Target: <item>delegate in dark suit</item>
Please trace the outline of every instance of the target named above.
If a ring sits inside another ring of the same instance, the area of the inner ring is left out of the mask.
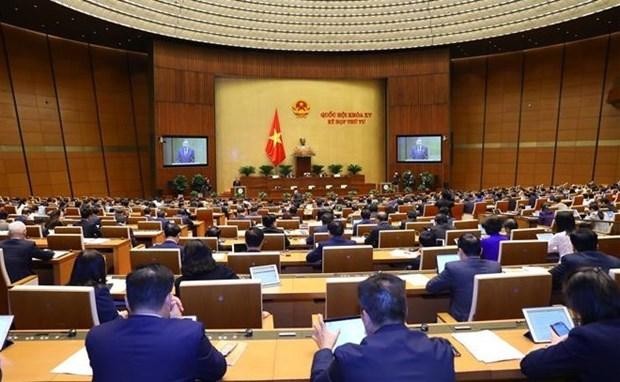
[[[427,283],[426,290],[431,293],[440,293],[451,292],[450,310],[450,314],[459,321],[467,321],[471,309],[474,279],[476,274],[501,273],[501,266],[498,262],[482,259],[480,258],[481,250],[480,240],[472,234],[466,233],[461,236],[458,240],[459,255],[461,260],[447,263],[443,271]]]
[[[322,259],[323,247],[330,246],[339,246],[356,245],[356,241],[346,239],[341,236],[334,236],[336,237],[331,237],[327,240],[319,243],[318,246],[308,253],[306,257],[306,261],[312,263],[321,263]]]
[[[334,354],[328,349],[323,349],[315,353],[311,374],[311,382],[346,381],[356,382],[371,381],[409,382],[410,381],[449,382],[455,381],[452,350],[449,342],[443,339],[429,338],[422,332],[409,330],[404,324],[394,324],[381,327],[374,333],[366,337],[360,344],[346,344],[336,348]]]
[[[82,226],[82,231],[84,238],[98,238],[102,236],[100,228],[101,224],[99,218],[89,218],[87,219],[81,219],[81,221],[77,223],[76,222],[76,226]]]
[[[411,149],[410,154],[410,158],[413,159],[428,159],[428,149],[425,145],[418,144]]]
[[[218,381],[226,370],[226,360],[212,345],[206,337],[202,323],[180,319],[169,319],[144,315],[130,315],[128,319],[114,320],[91,329],[86,339],[86,346],[93,371],[93,380],[98,382],[143,381],[193,381],[197,379],[204,381]]]
[[[182,147],[177,151],[176,162],[179,163],[194,163],[195,161],[195,151],[190,147]]]
[[[392,230],[397,229],[390,225],[388,221],[388,215],[384,212],[379,212],[376,216],[378,223],[376,227],[372,230],[366,238],[364,243],[367,245],[372,245],[374,249],[378,247],[379,231],[386,230]]]
[[[290,246],[290,241],[284,232],[284,230],[274,227],[265,227],[262,229],[264,234],[284,234],[285,246],[288,249]]]
[[[562,257],[559,264],[550,270],[552,277],[554,289],[560,289],[565,278],[580,268],[585,267],[599,267],[608,273],[610,268],[620,268],[620,259],[610,256],[598,251],[585,251],[567,255]]]
[[[54,255],[53,251],[43,250],[37,247],[33,241],[22,239],[10,239],[0,242],[0,249],[3,250],[5,263],[10,280],[14,282],[35,273],[32,270],[32,259],[34,258],[42,260],[50,260]]]

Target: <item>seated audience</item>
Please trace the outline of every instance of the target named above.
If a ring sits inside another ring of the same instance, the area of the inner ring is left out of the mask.
[[[334,220],[334,216],[331,212],[325,211],[321,214],[320,218],[322,225],[320,226],[315,227],[314,232],[314,233],[319,232],[328,232],[327,225]],[[309,235],[306,239],[306,244],[310,246],[314,246],[314,237],[313,235]]]
[[[361,220],[354,224],[353,227],[353,235],[356,236],[360,236],[358,235],[358,231],[357,229],[360,224],[373,224],[374,222],[371,218],[371,211],[367,208],[363,208],[360,213],[361,219]]]
[[[598,244],[598,234],[587,228],[579,228],[571,233],[569,237],[575,252],[564,256],[560,259],[560,263],[549,271],[552,276],[554,289],[559,289],[567,276],[571,274],[580,268],[585,267],[599,267],[607,272],[612,268],[620,268],[620,259],[605,254],[597,250]]]
[[[284,230],[275,227],[276,217],[272,214],[267,214],[262,217],[262,223],[263,227],[262,230],[264,234],[280,234],[278,233],[284,234],[285,247],[287,250],[290,246],[290,241],[284,233]]]
[[[102,236],[100,231],[101,223],[100,218],[96,215],[96,211],[91,207],[87,205],[85,205],[80,208],[81,221],[74,225],[82,227],[82,231],[84,238],[98,238]]]
[[[555,213],[553,210],[551,210],[548,204],[544,204],[538,216],[538,224],[550,227],[552,224],[554,219]]]
[[[519,229],[518,224],[515,219],[509,218],[503,222],[503,227],[505,234],[508,239],[510,239],[511,235],[511,231],[515,229]]]
[[[565,211],[558,211],[555,216],[555,221],[557,232],[548,243],[548,253],[557,253],[561,257],[573,253],[573,246],[571,243],[569,235],[575,228],[575,219],[572,211],[569,210]]]
[[[434,232],[437,239],[445,240],[446,235],[446,231],[455,229],[453,225],[450,221],[449,216],[445,214],[440,213],[435,216],[433,226],[430,227],[430,230]],[[444,245],[454,245],[451,243],[444,243]]]
[[[339,333],[333,333],[326,328],[321,315],[314,327],[313,338],[319,348],[313,359],[310,380],[314,381],[418,381],[451,382],[455,381],[454,361],[451,345],[446,339],[430,338],[423,332],[409,329],[405,326],[407,307],[405,291],[405,282],[396,276],[389,274],[377,274],[360,283],[358,287],[359,304],[361,308],[361,315],[367,336],[360,344],[345,343],[332,351]]]
[[[9,278],[12,283],[26,277],[34,274],[32,264],[32,258],[43,260],[50,260],[54,255],[53,251],[40,249],[36,246],[34,242],[26,239],[26,227],[24,223],[19,221],[14,221],[8,225],[9,235],[9,239],[0,242],[0,247],[3,251],[4,260]]]
[[[204,381],[216,381],[221,379],[226,371],[226,359],[212,345],[205,335],[203,325],[199,322],[181,319],[182,306],[180,300],[171,294],[174,278],[170,270],[159,265],[149,265],[128,274],[126,281],[126,298],[130,314],[126,320],[114,320],[92,328],[86,338],[86,346],[95,381],[193,381],[198,379]]]
[[[397,229],[388,222],[388,216],[386,212],[381,211],[377,213],[376,218],[378,222],[376,228],[375,226],[366,238],[364,243],[368,245],[372,245],[374,248],[378,248],[379,231],[386,230],[392,230]]]
[[[54,230],[57,226],[62,226],[63,224],[61,220],[62,214],[60,209],[56,209],[51,211],[50,211],[48,215],[49,216],[49,220],[43,225],[42,230],[44,236],[48,236],[50,232]]]
[[[450,292],[451,297],[449,313],[458,321],[467,321],[470,313],[475,275],[479,274],[500,273],[502,268],[496,261],[481,259],[481,244],[479,239],[474,235],[469,232],[460,236],[458,240],[458,252],[460,260],[447,263],[443,271],[427,283],[426,290],[431,293],[441,293]]]
[[[110,321],[120,317],[119,313],[117,310],[113,299],[106,284],[106,265],[105,258],[97,250],[87,249],[77,256],[74,263],[70,280],[68,285],[73,286],[92,286],[95,290],[95,294],[96,304],[99,321],[101,323]]]
[[[183,247],[179,243],[180,236],[181,230],[179,226],[175,223],[171,223],[166,225],[164,229],[165,240],[161,243],[153,245],[153,248],[166,249],[180,249],[182,257],[184,256],[184,252]]]
[[[567,336],[559,337],[551,330],[552,341],[550,346],[532,351],[521,360],[521,372],[531,380],[566,380],[588,382],[616,381],[620,372],[620,346],[620,291],[618,286],[605,271],[598,269],[585,269],[575,273],[566,280],[563,292],[568,308],[577,315],[580,325],[570,330]]]
[[[245,231],[245,252],[260,252],[263,244],[264,238],[264,233],[259,227],[253,227]]]
[[[221,231],[219,227],[215,226],[212,226],[207,229],[206,234],[207,237],[215,237],[219,239],[221,234]]]
[[[8,213],[6,212],[4,208],[0,208],[0,231],[8,231],[9,227],[8,229],[9,224],[7,221],[8,217]]]
[[[179,286],[182,281],[195,280],[209,280],[232,279],[238,279],[238,277],[231,269],[226,266],[218,264],[212,257],[212,250],[200,240],[190,240],[185,244],[184,249],[185,254],[183,259],[181,273],[183,274],[175,280],[176,295],[180,298],[180,291]]]
[[[483,223],[483,227],[487,235],[481,240],[482,253],[481,258],[488,260],[498,261],[500,242],[508,239],[509,238],[501,233],[502,223],[498,216],[488,216]]]
[[[413,209],[409,211],[408,210],[406,219],[401,222],[400,229],[406,229],[406,223],[409,222],[416,222],[417,220],[417,212]]]
[[[442,245],[438,242],[434,232],[429,229],[426,229],[421,232],[420,232],[418,240],[420,245],[420,247],[433,247]]]
[[[337,221],[333,221],[328,224],[329,238],[328,240],[318,243],[317,247],[312,250],[308,253],[306,257],[306,261],[312,263],[322,263],[322,257],[323,247],[328,246],[338,246],[355,245],[356,243],[355,241],[346,239],[343,237],[344,231],[344,226],[341,222]]]

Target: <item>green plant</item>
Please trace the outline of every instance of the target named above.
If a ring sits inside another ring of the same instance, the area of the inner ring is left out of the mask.
[[[243,166],[239,168],[239,173],[245,176],[250,176],[250,175],[255,173],[256,170],[254,166]]]
[[[349,164],[347,168],[348,173],[352,175],[356,175],[358,173],[362,171],[362,167],[356,164]]]
[[[332,164],[328,165],[328,167],[329,171],[334,175],[335,175],[339,174],[342,170],[343,166],[340,164]]]
[[[413,172],[409,170],[407,170],[402,174],[401,181],[405,192],[411,192],[413,189],[415,181],[415,176]],[[406,190],[409,189],[409,191]]]
[[[336,192],[332,191],[328,192],[327,191],[326,197],[327,195],[327,198],[332,200],[336,200],[338,196]]]
[[[283,177],[287,177],[292,171],[292,165],[288,164],[282,164],[278,166],[278,170],[279,174]]]
[[[419,174],[419,177],[420,181],[418,186],[418,190],[428,190],[433,188],[434,187],[435,179],[435,175],[427,171],[424,171]]]
[[[319,176],[323,171],[324,166],[323,165],[315,164],[311,166],[311,171],[314,175]]]
[[[265,199],[267,197],[267,193],[263,191],[262,191],[258,193],[258,197],[261,201]]]
[[[191,191],[190,195],[194,198],[198,197],[199,194],[201,194],[197,191],[193,190],[194,191]]]
[[[372,196],[376,195],[377,194],[377,190],[376,189],[373,189],[369,190],[368,194]]]
[[[274,168],[274,166],[270,165],[263,165],[259,167],[260,174],[265,176],[269,176],[272,172]]]
[[[177,175],[173,180],[173,188],[178,194],[182,194],[185,192],[188,187],[188,180],[186,176],[184,175]]]
[[[291,199],[292,194],[289,192],[284,192],[282,195],[282,199],[285,201],[287,201]]]
[[[206,180],[204,176],[200,174],[195,174],[192,178],[191,183],[191,187],[192,191],[194,191],[198,193],[202,192],[203,188],[206,183]]]
[[[358,194],[357,191],[353,190],[349,190],[351,191],[348,191],[348,195],[352,197],[357,195]]]
[[[307,200],[311,200],[313,196],[313,195],[310,191],[304,193],[304,199]]]

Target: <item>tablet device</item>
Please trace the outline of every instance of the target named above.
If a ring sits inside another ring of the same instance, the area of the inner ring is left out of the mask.
[[[538,233],[540,234],[536,234],[537,239],[541,241],[547,241],[547,242],[551,240],[553,236],[553,233]]]
[[[261,286],[270,286],[279,285],[280,281],[278,270],[276,264],[272,264],[268,265],[249,267],[251,279],[255,280],[257,279],[261,281]]]
[[[0,345],[3,349],[7,346],[11,344],[13,342],[9,341],[7,343],[7,338],[9,330],[12,324],[14,317],[13,315],[0,315]]]
[[[360,316],[356,316],[352,317],[348,317],[332,319],[325,319],[326,328],[335,333],[339,330],[340,332],[336,343],[333,350],[342,345],[347,343],[360,344],[362,340],[366,337],[365,327]]]
[[[570,329],[574,328],[574,324],[566,307],[564,306],[551,306],[553,307],[529,308],[524,308],[522,311],[528,326],[532,340],[536,343],[550,342],[551,338],[551,326],[559,322],[560,322]]]
[[[445,268],[446,263],[454,261],[458,261],[460,258],[458,254],[446,254],[442,255],[437,255],[436,259],[437,263],[437,273],[441,273]]]

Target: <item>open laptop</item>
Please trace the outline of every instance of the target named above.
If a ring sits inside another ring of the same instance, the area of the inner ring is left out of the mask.
[[[553,237],[554,234],[552,233],[538,233],[540,234],[536,234],[537,239],[541,241],[550,241]]]
[[[257,266],[249,268],[251,277],[251,279],[255,280],[257,279],[261,281],[261,285],[264,287],[279,285],[280,283],[280,279],[277,267],[274,263],[269,265]]]
[[[437,272],[440,273],[445,269],[445,265],[449,262],[456,261],[458,261],[460,258],[458,254],[444,254],[442,255],[437,255],[436,259],[437,263]]]
[[[355,316],[353,317],[348,317],[328,319],[325,320],[326,327],[331,331],[334,332],[340,331],[336,344],[333,348],[334,350],[341,345],[348,343],[359,344],[366,336],[365,328],[360,316]]]
[[[566,306],[550,306],[552,307],[528,308],[521,309],[529,329],[529,334],[535,343],[543,343],[551,341],[551,325],[561,322],[570,330],[570,329],[574,328],[574,324]]]
[[[11,344],[12,344],[12,342],[7,340],[8,333],[12,324],[14,317],[13,315],[0,315],[0,344],[2,344],[2,349],[3,349]]]

